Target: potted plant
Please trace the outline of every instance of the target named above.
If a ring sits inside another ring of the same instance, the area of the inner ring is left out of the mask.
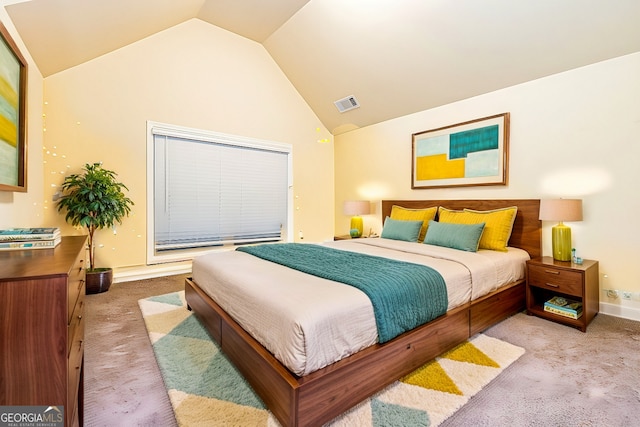
[[[88,231],[89,267],[86,271],[86,294],[105,292],[111,286],[113,274],[111,268],[96,268],[94,262],[95,243],[94,236],[95,231],[107,227],[112,227],[116,222],[121,224],[124,217],[129,215],[133,202],[125,196],[123,189],[129,190],[124,184],[117,181],[115,172],[103,168],[101,163],[86,163],[81,174],[73,174],[65,177],[62,187],[62,196],[57,203],[58,211],[66,210],[65,220],[72,225],[85,227]]]

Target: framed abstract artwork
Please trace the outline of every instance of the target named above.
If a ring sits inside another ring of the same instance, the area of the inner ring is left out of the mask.
[[[507,185],[508,178],[509,113],[505,113],[412,134],[412,189],[421,189],[447,187],[501,185]]]
[[[27,192],[26,134],[26,89],[27,69],[26,62],[4,25],[0,24],[0,191]]]

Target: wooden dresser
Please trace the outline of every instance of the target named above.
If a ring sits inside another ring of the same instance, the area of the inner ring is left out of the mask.
[[[7,251],[0,252],[0,406],[54,406],[64,408],[65,426],[82,426],[83,363],[85,276],[86,236],[62,237],[62,242],[54,249]]]

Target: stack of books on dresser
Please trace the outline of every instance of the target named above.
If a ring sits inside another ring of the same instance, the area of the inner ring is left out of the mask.
[[[39,249],[48,249],[55,248],[61,241],[61,234],[59,228],[14,228],[10,229],[0,230],[0,250],[16,250]]]
[[[562,316],[574,319],[580,318],[583,313],[583,306],[582,302],[572,300],[564,297],[555,296],[544,303],[544,311],[556,314]]]

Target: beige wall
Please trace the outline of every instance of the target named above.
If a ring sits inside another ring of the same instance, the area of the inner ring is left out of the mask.
[[[129,196],[135,203],[132,216],[126,219],[115,235],[109,230],[103,230],[97,238],[96,265],[119,268],[145,265],[146,258],[146,121],[150,120],[182,126],[293,144],[295,211],[294,215],[295,237],[303,230],[305,240],[322,240],[332,236],[334,188],[333,167],[333,144],[318,144],[318,135],[326,137],[328,133],[263,47],[259,44],[199,20],[193,19],[109,54],[46,78],[44,82],[44,94],[46,119],[45,198],[49,201],[67,174],[78,171],[86,162],[103,162],[104,166],[117,172],[119,179],[130,188]],[[47,221],[63,226],[66,234],[81,233],[64,224],[62,216],[48,202]]]
[[[573,232],[573,242],[580,257],[600,260],[600,271],[609,277],[601,279],[601,288],[634,291],[634,301],[600,299],[619,307],[608,307],[640,318],[640,281],[637,276],[636,263],[640,256],[640,221],[636,218],[640,208],[638,192],[640,148],[638,141],[640,128],[640,53],[636,53],[415,114],[335,136],[336,204],[336,233],[348,232],[349,219],[340,212],[343,200],[364,198],[377,203],[377,211],[365,218],[365,229],[381,230],[379,200],[388,198],[399,199],[530,198],[575,197],[584,199],[584,222],[569,223]],[[411,134],[503,112],[511,112],[509,186],[417,190],[411,190]],[[543,248],[545,255],[550,255],[550,224],[543,222]]]
[[[27,80],[28,87],[27,96],[27,192],[14,192],[0,191],[0,228],[19,227],[37,227],[45,225],[43,215],[43,171],[42,164],[43,160],[42,101],[42,76],[37,68],[14,27],[4,8],[0,8],[0,19],[9,32],[27,62],[28,75]]]

